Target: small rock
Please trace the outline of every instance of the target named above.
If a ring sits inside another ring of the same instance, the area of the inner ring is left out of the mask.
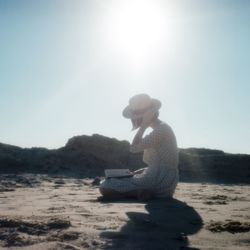
[[[61,179],[57,180],[56,179],[54,183],[60,185],[65,184],[65,181]]]
[[[91,184],[93,185],[97,185],[96,186],[100,185],[101,179],[100,177],[96,177]]]

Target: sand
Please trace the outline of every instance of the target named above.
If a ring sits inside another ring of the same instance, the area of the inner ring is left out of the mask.
[[[132,199],[104,202],[97,199],[100,195],[97,185],[92,185],[92,179],[78,179],[55,177],[50,177],[43,175],[25,175],[21,176],[3,175],[0,178],[0,249],[93,249],[168,249],[172,250],[179,249],[216,249],[243,250],[250,249],[250,186],[244,185],[220,185],[201,183],[179,183],[173,199],[160,199],[147,202],[140,202]]]

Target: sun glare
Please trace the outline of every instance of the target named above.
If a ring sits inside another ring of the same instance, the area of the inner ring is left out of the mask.
[[[162,7],[159,1],[128,0],[126,1],[118,1],[112,2],[112,5],[109,10],[108,16],[105,17],[102,27],[105,31],[105,37],[109,48],[114,52],[115,56],[120,56],[123,60],[127,60],[129,64],[137,68],[141,66],[144,66],[156,57],[164,46],[168,46],[171,39],[172,28],[166,12]]]

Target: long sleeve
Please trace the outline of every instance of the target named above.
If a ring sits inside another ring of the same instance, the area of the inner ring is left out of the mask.
[[[154,129],[151,133],[147,135],[143,138],[142,139],[138,144],[132,145],[130,147],[130,152],[135,153],[143,151],[144,149],[151,148],[156,146],[161,142],[162,138],[162,131],[160,127],[159,127],[155,129]]]

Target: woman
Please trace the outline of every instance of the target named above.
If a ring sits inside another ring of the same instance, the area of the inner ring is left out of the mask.
[[[130,152],[135,153],[144,151],[143,156],[143,161],[148,165],[146,168],[135,171],[133,177],[121,178],[111,178],[103,180],[100,184],[100,191],[103,196],[109,198],[132,197],[136,197],[141,200],[147,200],[154,197],[172,197],[179,179],[178,164],[178,150],[175,136],[170,126],[158,118],[161,103],[159,100],[151,98],[145,94],[140,94],[133,97],[129,100],[129,104],[123,111],[123,117],[131,119],[133,127],[132,130],[139,128],[130,147]],[[144,132],[149,126],[153,129],[151,133],[143,137]]]

